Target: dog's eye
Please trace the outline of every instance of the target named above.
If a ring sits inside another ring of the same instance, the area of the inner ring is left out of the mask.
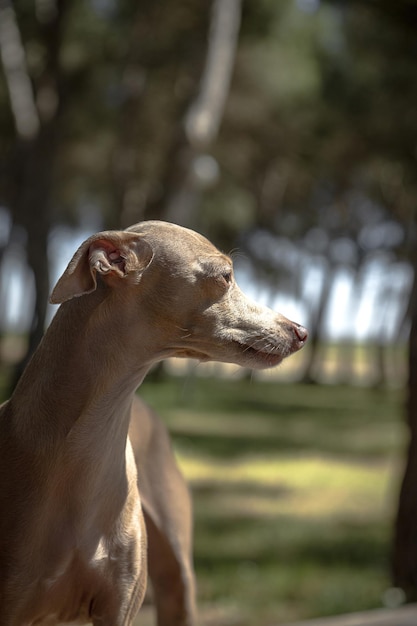
[[[227,271],[223,273],[222,272],[222,277],[226,284],[228,285],[231,283],[232,279],[232,273],[231,271]]]

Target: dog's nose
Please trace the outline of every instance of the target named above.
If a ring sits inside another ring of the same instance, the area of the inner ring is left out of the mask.
[[[292,328],[294,335],[292,346],[292,352],[296,352],[302,348],[307,340],[308,336],[308,332],[306,328],[296,323],[292,322]]]
[[[295,333],[297,337],[300,342],[305,343],[308,337],[308,332],[306,328],[298,324],[294,323],[293,324]]]
[[[291,321],[290,320],[288,329],[292,335],[292,342],[290,338],[291,345],[290,349],[291,353],[293,353],[301,349],[305,344],[307,340],[308,336],[308,332],[306,328],[301,325]]]

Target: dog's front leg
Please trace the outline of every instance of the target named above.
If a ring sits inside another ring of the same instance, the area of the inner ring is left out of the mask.
[[[155,413],[137,397],[133,405],[129,434],[137,464],[139,489],[147,532],[148,546],[148,569],[153,588],[158,626],[192,626],[195,622],[195,579],[192,558],[192,506],[190,492],[176,463],[167,429]]]

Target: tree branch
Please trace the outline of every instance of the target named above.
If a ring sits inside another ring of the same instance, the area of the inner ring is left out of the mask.
[[[33,139],[39,133],[40,122],[29,75],[27,70],[24,50],[13,7],[9,0],[0,0],[0,50],[7,87],[18,136],[22,139],[27,140]]]
[[[207,57],[199,94],[186,116],[185,127],[187,137],[191,145],[196,145],[201,149],[212,143],[218,132],[229,90],[236,52],[241,16],[241,0],[214,0],[213,5]]]

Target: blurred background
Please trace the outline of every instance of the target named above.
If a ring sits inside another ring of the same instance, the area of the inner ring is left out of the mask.
[[[417,297],[413,282],[416,269],[417,109],[417,4],[412,0],[179,0],[0,0],[0,391],[6,399],[54,312],[47,302],[50,289],[81,241],[97,230],[125,227],[144,219],[164,219],[197,229],[234,258],[238,283],[249,295],[308,327],[311,336],[307,347],[276,370],[262,375],[220,365],[180,361],[166,362],[147,379],[140,392],[169,424],[180,464],[193,490],[195,509],[195,556],[202,621],[206,624],[257,626],[318,616],[400,604],[417,597]]]

